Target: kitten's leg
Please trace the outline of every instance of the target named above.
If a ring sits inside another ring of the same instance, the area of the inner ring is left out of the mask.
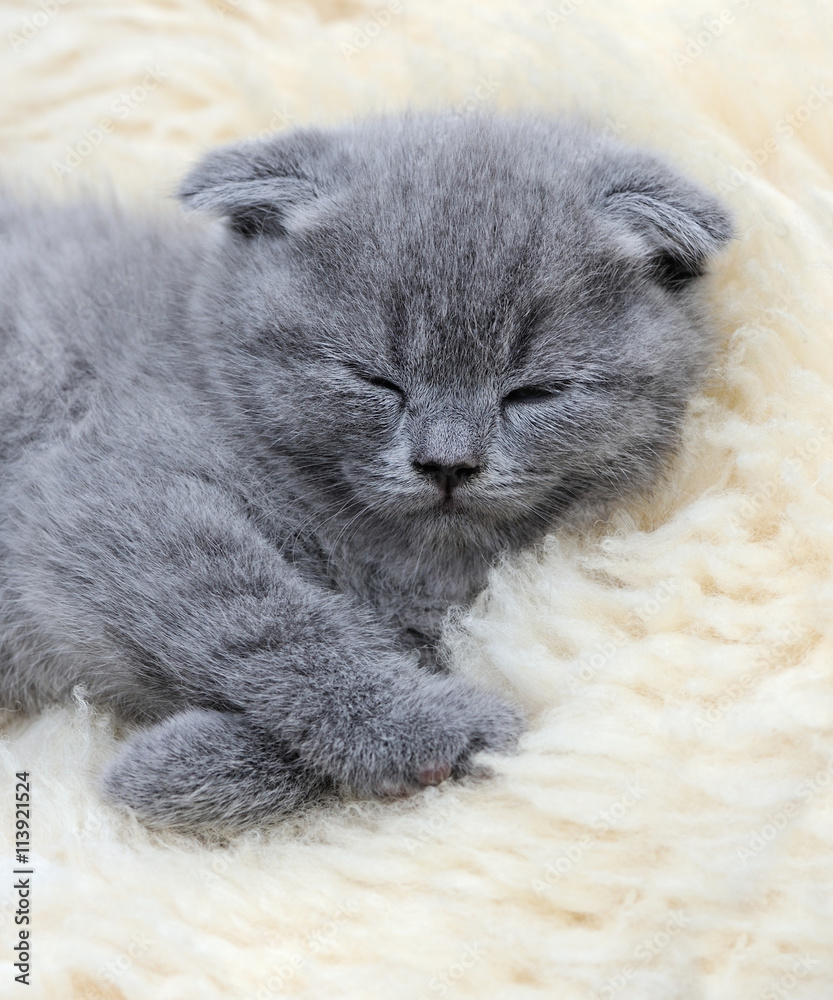
[[[271,735],[319,777],[369,793],[391,794],[467,773],[477,751],[511,747],[521,727],[518,713],[493,694],[475,689],[457,677],[421,671],[367,609],[304,581],[262,534],[232,490],[168,463],[160,445],[134,456],[129,441],[120,441],[103,451],[63,447],[37,456],[28,488],[19,487],[15,506],[6,512],[6,555],[2,569],[14,598],[0,609],[10,671],[4,696],[24,700],[24,684],[53,696],[67,693],[82,682],[93,700],[109,703],[138,720],[157,721],[190,707],[243,712],[253,727]],[[198,743],[210,760],[211,743]]]
[[[326,785],[270,734],[253,728],[241,714],[191,708],[132,736],[106,770],[101,783],[106,796],[115,803],[127,805],[149,826],[191,830],[205,826],[232,831],[290,814],[303,804],[326,791]]]

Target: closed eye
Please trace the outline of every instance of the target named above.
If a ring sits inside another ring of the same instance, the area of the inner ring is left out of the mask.
[[[541,402],[549,399],[566,390],[572,383],[568,380],[559,380],[542,385],[523,386],[509,392],[503,397],[502,404],[529,403]]]
[[[345,366],[353,375],[365,383],[385,390],[389,392],[394,393],[404,399],[405,395],[404,389],[395,383],[383,377],[374,375],[367,371],[364,367],[354,363],[347,363]]]
[[[403,389],[396,384],[386,379],[379,377],[375,377],[363,376],[364,380],[369,384],[397,394],[403,397],[405,394]]]

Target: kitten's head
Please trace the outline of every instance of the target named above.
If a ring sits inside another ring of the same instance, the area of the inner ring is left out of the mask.
[[[290,469],[313,503],[372,521],[382,532],[397,531],[492,547],[528,543],[572,510],[596,510],[614,498],[650,483],[675,440],[684,408],[711,355],[712,341],[697,312],[693,289],[708,260],[732,235],[727,214],[713,198],[650,155],[602,138],[583,125],[554,119],[428,116],[377,120],[329,131],[302,130],[213,152],[186,179],[180,193],[185,203],[228,220],[199,299],[200,315],[220,339],[224,376],[274,469]]]

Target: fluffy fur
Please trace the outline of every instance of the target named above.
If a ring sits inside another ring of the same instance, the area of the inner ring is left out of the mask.
[[[831,26],[818,3],[536,3],[442,0],[407,3],[378,31],[383,4],[322,0],[294,3],[145,0],[119,5],[71,0],[18,50],[7,39],[41,8],[27,0],[11,0],[0,9],[3,159],[32,184],[98,187],[109,177],[137,203],[159,204],[205,150],[236,138],[305,123],[327,125],[376,110],[495,103],[503,109],[580,107],[630,143],[656,148],[730,204],[740,233],[703,288],[718,336],[718,354],[683,426],[684,443],[662,487],[595,526],[551,535],[537,554],[505,563],[451,637],[454,668],[521,701],[529,720],[518,754],[493,759],[497,775],[487,782],[450,782],[397,802],[340,801],[221,843],[149,831],[101,802],[96,778],[121,746],[108,714],[73,705],[4,723],[1,837],[6,873],[12,870],[14,771],[29,768],[34,785],[34,968],[28,997],[82,1000],[338,998],[450,998],[654,1000],[826,1000],[833,977],[833,850],[830,809],[833,516],[830,431],[833,424],[831,103],[812,93],[828,80]],[[104,116],[116,124],[68,177],[55,170]],[[169,75],[122,119],[110,109],[141,82],[150,66]],[[12,878],[0,886],[0,930],[7,949],[15,937]],[[1,993],[23,993],[4,964]]]
[[[106,793],[155,825],[245,824],[289,811],[324,785],[393,795],[470,772],[477,751],[511,747],[520,727],[517,713],[494,697],[436,668],[441,622],[449,608],[472,602],[499,554],[535,543],[567,517],[587,517],[652,481],[678,435],[681,417],[712,350],[692,297],[695,280],[731,233],[727,217],[715,200],[656,161],[568,121],[445,115],[390,118],[328,131],[304,130],[212,153],[182,182],[181,200],[226,219],[224,229],[129,220],[103,205],[4,209],[0,407],[0,660],[5,704],[29,709],[83,686],[90,698],[152,728],[131,739],[103,779]],[[406,652],[418,648],[423,669]]]

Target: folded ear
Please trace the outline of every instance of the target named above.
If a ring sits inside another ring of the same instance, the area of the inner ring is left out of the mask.
[[[637,236],[657,280],[668,288],[679,289],[705,272],[707,262],[733,238],[734,230],[728,211],[710,194],[651,157],[639,157],[609,177],[603,196],[603,205],[606,216],[631,236]]]
[[[321,189],[321,162],[329,145],[327,137],[315,130],[300,130],[264,140],[252,140],[215,150],[206,155],[184,179],[176,193],[185,206],[205,211],[226,218],[234,230],[245,235],[264,233],[284,234],[293,210],[316,199]]]

